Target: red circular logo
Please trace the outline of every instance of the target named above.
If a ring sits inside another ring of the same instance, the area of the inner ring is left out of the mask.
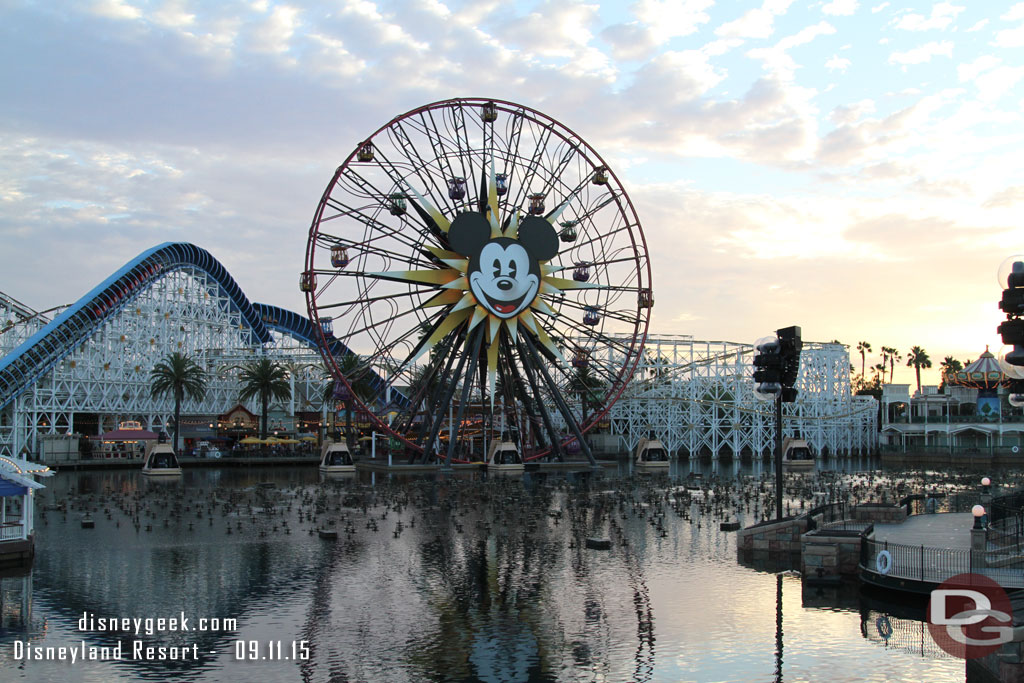
[[[1012,609],[1008,595],[998,583],[984,575],[968,573],[953,576],[940,584],[930,595],[927,614],[929,632],[934,640],[943,650],[956,657],[966,659],[980,658],[998,650],[1002,644],[1012,640],[1013,622]]]

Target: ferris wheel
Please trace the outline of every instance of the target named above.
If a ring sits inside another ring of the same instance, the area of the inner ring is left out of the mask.
[[[310,318],[319,329],[321,353],[335,382],[335,398],[358,404],[362,417],[401,442],[409,456],[427,461],[439,456],[464,461],[478,459],[489,439],[515,440],[526,459],[562,454],[566,445],[583,444],[582,434],[600,421],[628,383],[641,354],[653,300],[649,260],[639,220],[627,194],[609,167],[585,141],[556,121],[528,107],[493,99],[453,99],[427,105],[395,118],[360,143],[333,175],[317,208],[309,233],[300,287],[305,293]]]

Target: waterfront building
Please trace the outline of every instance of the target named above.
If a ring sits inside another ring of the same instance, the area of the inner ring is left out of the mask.
[[[34,478],[52,476],[53,472],[50,468],[19,458],[0,456],[0,566],[11,564],[22,564],[31,560],[34,550],[34,495],[36,490],[45,488]]]
[[[1007,380],[993,355],[987,349],[976,361],[960,371],[945,375],[942,390],[935,386],[924,386],[911,394],[909,384],[887,384],[882,387],[880,448],[884,458],[896,461],[933,458],[958,458],[982,464],[1005,464],[1019,461],[1024,450],[1024,413],[1008,402]]]

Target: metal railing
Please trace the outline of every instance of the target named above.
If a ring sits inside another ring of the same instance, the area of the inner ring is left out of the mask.
[[[812,531],[820,526],[828,524],[834,524],[846,520],[846,503],[826,503],[811,509],[804,513],[807,518],[807,530]]]
[[[23,524],[19,522],[6,522],[0,525],[0,541],[20,540],[24,538]]]
[[[971,549],[932,548],[922,545],[908,545],[868,539],[862,539],[860,567],[870,572],[888,577],[933,583],[939,583],[956,574],[973,572],[975,564]],[[882,559],[878,558],[883,552],[888,556]]]
[[[957,574],[972,573],[988,576],[1007,588],[1024,588],[1024,558],[992,550],[981,553],[968,548],[954,549],[902,544],[866,539],[862,539],[860,565],[863,570],[882,576],[937,584]],[[888,555],[882,559],[878,559],[883,552]]]

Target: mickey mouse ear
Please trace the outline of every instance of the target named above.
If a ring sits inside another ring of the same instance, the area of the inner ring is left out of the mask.
[[[489,221],[477,212],[463,212],[456,216],[452,222],[448,231],[448,243],[454,251],[465,256],[470,256],[478,253],[490,238],[491,229]]]
[[[542,261],[551,259],[558,253],[559,241],[557,234],[549,221],[543,218],[535,216],[528,216],[522,220],[518,230],[518,240],[534,258]]]

